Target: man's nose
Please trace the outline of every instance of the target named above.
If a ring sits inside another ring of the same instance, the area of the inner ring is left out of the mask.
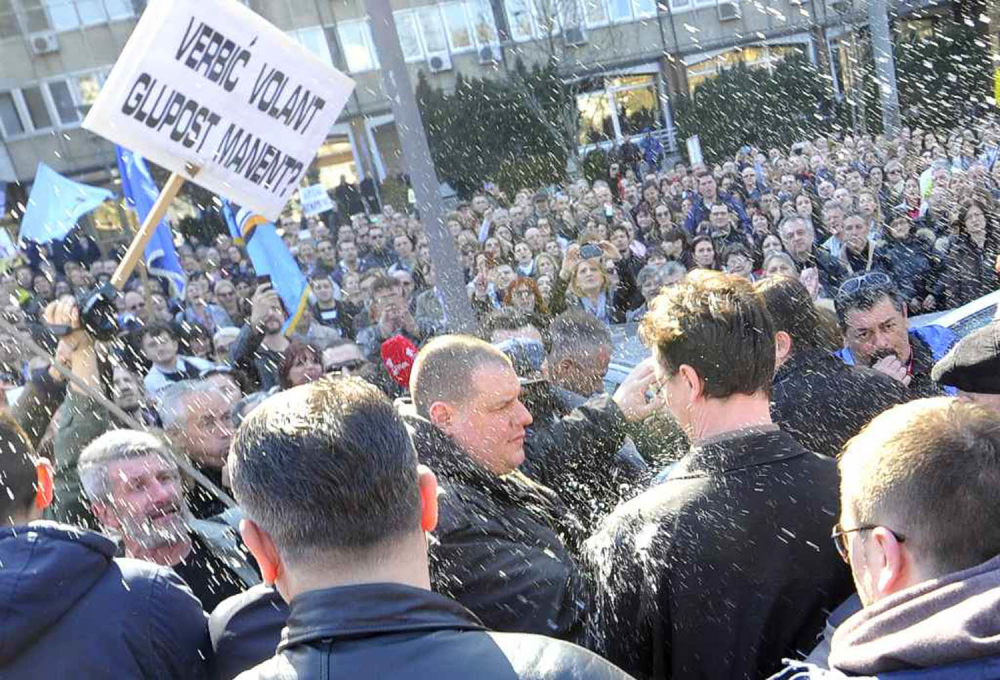
[[[522,402],[518,401],[518,405],[517,420],[518,424],[524,427],[527,427],[532,424],[533,418],[531,414]]]

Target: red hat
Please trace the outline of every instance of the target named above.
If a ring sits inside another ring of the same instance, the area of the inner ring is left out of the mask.
[[[388,373],[404,389],[408,388],[411,370],[418,352],[416,345],[403,335],[399,334],[392,337],[381,344],[381,359]]]

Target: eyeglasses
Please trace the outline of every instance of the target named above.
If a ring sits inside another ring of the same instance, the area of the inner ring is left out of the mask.
[[[849,295],[853,294],[864,288],[888,286],[891,286],[892,280],[890,276],[882,272],[871,272],[845,281],[838,290],[837,297]]]
[[[847,535],[851,533],[874,530],[882,525],[865,525],[856,527],[849,529],[843,529],[839,523],[833,526],[831,536],[838,553],[845,562],[849,564],[849,555]],[[886,527],[881,527],[886,529],[899,543],[904,543],[907,537]]]

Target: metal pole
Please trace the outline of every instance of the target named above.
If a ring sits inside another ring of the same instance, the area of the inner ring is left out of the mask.
[[[383,84],[387,97],[390,102],[409,176],[416,195],[420,216],[430,242],[430,250],[437,277],[437,288],[442,294],[448,328],[454,332],[473,333],[477,325],[466,290],[464,275],[452,237],[445,228],[438,181],[415,96],[400,45],[389,0],[366,0],[367,13],[371,20],[372,37],[380,61]]]
[[[894,137],[900,129],[900,109],[892,44],[885,0],[868,0],[868,16],[875,70],[880,92],[883,126],[883,132]]]

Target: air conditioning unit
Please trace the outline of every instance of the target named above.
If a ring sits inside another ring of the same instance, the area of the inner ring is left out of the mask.
[[[493,45],[486,45],[478,49],[478,59],[480,64],[498,64],[503,60],[499,46]]]
[[[720,21],[738,20],[741,16],[740,9],[738,2],[726,1],[720,1],[718,4],[718,13]]]
[[[578,26],[574,27],[566,28],[564,32],[565,40],[567,44],[572,46],[585,44],[587,42],[587,38],[582,28]]]
[[[434,73],[449,71],[453,69],[451,58],[449,54],[444,53],[430,56],[427,60],[427,64],[430,71]]]
[[[32,53],[37,56],[57,52],[60,48],[57,36],[54,32],[42,32],[29,34],[29,40]]]

